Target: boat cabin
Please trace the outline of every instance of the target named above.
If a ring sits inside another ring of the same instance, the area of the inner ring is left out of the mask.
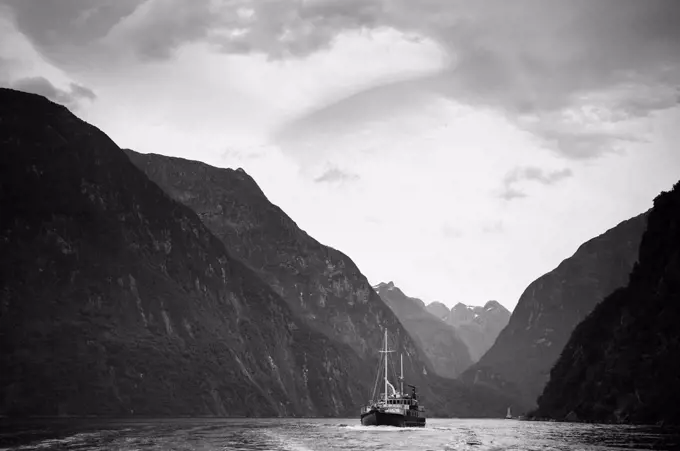
[[[417,405],[417,401],[412,399],[405,399],[401,398],[391,399],[388,398],[387,403],[389,405]]]

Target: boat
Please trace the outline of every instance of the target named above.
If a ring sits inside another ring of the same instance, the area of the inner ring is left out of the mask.
[[[507,410],[506,417],[504,418],[508,419],[512,419],[511,409],[509,406]]]
[[[360,419],[363,426],[423,427],[426,425],[426,419],[425,408],[419,402],[415,385],[407,385],[412,389],[410,394],[404,393],[403,360],[403,355],[400,356],[401,372],[399,377],[400,387],[399,391],[388,381],[388,354],[395,351],[388,350],[387,333],[385,329],[384,349],[379,352],[384,355],[384,391],[375,399],[380,385],[380,369],[378,372],[372,398],[367,405],[362,406]]]

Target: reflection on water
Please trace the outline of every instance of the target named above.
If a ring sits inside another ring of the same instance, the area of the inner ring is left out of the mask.
[[[426,428],[362,427],[357,419],[195,419],[126,420],[111,421],[93,420],[58,420],[40,422],[2,423],[0,434],[0,449],[33,450],[168,450],[301,450],[473,450],[477,451],[504,450],[554,451],[559,450],[667,450],[680,449],[680,431],[653,427],[527,422],[508,420],[479,420],[429,419]]]

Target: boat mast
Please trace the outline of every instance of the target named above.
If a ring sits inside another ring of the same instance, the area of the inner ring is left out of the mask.
[[[401,369],[400,380],[400,393],[402,397],[404,393],[403,384],[404,377],[403,376],[403,354],[400,354],[400,365]]]
[[[387,346],[387,329],[385,329],[385,335],[384,339],[385,343],[385,371],[384,375],[385,379],[384,378],[385,386],[385,403],[387,403],[388,384],[387,373],[388,369],[387,354],[388,351]]]
[[[379,351],[380,353],[384,353],[385,355],[385,363],[384,384],[385,388],[384,397],[386,403],[387,403],[388,397],[388,379],[387,375],[388,369],[387,354],[390,352],[395,352],[393,351],[388,350],[387,337],[387,330],[385,327],[384,339],[385,343],[384,346],[384,350]]]

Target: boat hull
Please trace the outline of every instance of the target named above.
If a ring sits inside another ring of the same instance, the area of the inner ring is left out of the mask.
[[[361,415],[361,424],[364,426],[383,426],[406,427],[424,427],[426,422],[424,417],[416,418],[418,417],[410,417],[400,414],[382,412],[378,410],[372,410]]]

